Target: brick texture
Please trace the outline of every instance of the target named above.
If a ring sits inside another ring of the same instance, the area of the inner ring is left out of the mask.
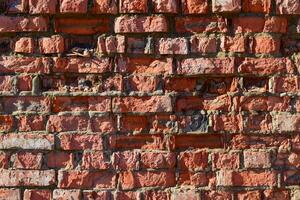
[[[0,200],[214,200],[300,200],[300,167],[300,52],[300,2],[296,0],[0,0]]]

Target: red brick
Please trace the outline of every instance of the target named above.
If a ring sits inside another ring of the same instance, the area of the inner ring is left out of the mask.
[[[65,199],[80,200],[81,198],[81,191],[79,190],[74,190],[76,189],[71,190],[57,189],[56,188],[53,192],[53,200],[61,200]]]
[[[143,197],[144,195],[144,200],[157,200],[159,199],[164,200],[171,200],[171,193],[169,191],[153,190],[148,190],[144,192]]]
[[[36,150],[34,149],[48,150],[52,150],[54,146],[54,136],[49,134],[45,134],[39,133],[40,134],[32,133],[25,134],[17,133],[11,133],[7,134],[1,134],[0,137],[0,149],[17,149],[15,148],[23,149]]]
[[[277,177],[275,172],[265,171],[244,171],[240,172],[232,171],[219,171],[217,174],[217,185],[220,186],[247,186],[251,187],[258,186],[270,186],[268,187],[276,186],[277,182]]]
[[[177,70],[178,75],[179,74],[188,75],[209,74],[230,74],[234,73],[235,69],[234,68],[234,59],[232,58],[187,58],[182,60],[181,61],[179,67]]]
[[[257,54],[261,53],[263,54],[265,53],[276,54],[280,53],[280,48],[281,42],[280,44],[280,39],[273,37],[269,35],[257,35],[259,36],[255,36],[251,44],[252,52],[253,53],[257,53]]]
[[[97,18],[95,17],[86,17],[76,18],[64,17],[62,18],[55,18],[54,23],[55,21],[55,26],[54,26],[56,34],[57,33],[73,34],[80,35],[90,35],[94,34],[101,33],[109,32],[110,26],[109,19],[106,17]]]
[[[12,130],[13,129],[14,121],[13,117],[8,115],[0,115],[0,131],[4,131],[7,132]]]
[[[54,184],[55,184],[55,171],[53,170],[7,170],[4,169],[0,170],[0,186],[8,187],[19,186],[25,186],[29,187],[40,186],[38,187],[46,186],[50,186]]]
[[[52,151],[46,155],[46,162],[48,167],[51,168],[73,168],[74,163],[73,162],[73,157],[72,153],[62,152],[56,152]]]
[[[257,96],[252,96],[246,97],[248,96],[241,96],[243,97],[236,98],[234,99],[235,109],[238,111],[289,111],[290,109],[290,98],[288,97],[283,97],[271,96],[267,97]]]
[[[109,59],[107,58],[54,58],[54,66],[53,71],[56,72],[63,72],[84,73],[100,73],[109,72],[111,69],[111,63]]]
[[[43,17],[14,17],[4,16],[0,16],[0,33],[13,32],[43,32],[48,31],[48,19]]]
[[[287,29],[288,23],[286,18],[276,16],[264,18],[262,17],[248,16],[244,16],[242,17],[234,18],[233,20],[233,24],[235,33],[263,32],[278,33],[286,33]]]
[[[260,199],[260,195],[259,191],[249,191],[245,192],[241,192],[237,194],[237,200],[250,200],[248,199],[255,200],[260,200],[261,198]]]
[[[184,14],[203,14],[208,13],[209,6],[208,5],[208,0],[181,0],[182,2],[182,9]]]
[[[33,53],[35,50],[35,42],[33,38],[29,37],[20,37],[22,38],[17,39],[16,43],[15,41],[14,51],[17,53]]]
[[[99,14],[116,14],[117,12],[117,4],[116,0],[93,0],[93,2],[92,13]]]
[[[83,194],[83,200],[93,200],[97,199],[102,200],[109,200],[111,199],[111,195],[110,192],[106,191],[84,191]]]
[[[292,73],[293,71],[293,65],[290,60],[291,59],[285,58],[245,58],[240,64],[239,62],[238,71],[238,72],[243,74],[262,75],[272,75],[278,73]]]
[[[159,54],[184,54],[182,55],[188,54],[188,41],[184,38],[162,38],[157,41],[157,50]]]
[[[172,110],[172,105],[171,98],[167,96],[154,96],[150,97],[141,97],[143,98],[135,97],[124,97],[114,98],[113,101],[113,112],[119,112],[123,113],[132,112],[171,112]]]
[[[76,170],[61,170],[59,171],[58,172],[58,187],[61,188],[67,188],[82,189],[87,188],[92,189],[92,188],[96,189],[107,188],[115,188],[116,177],[115,174],[108,171],[94,171],[80,170],[82,171]]]
[[[145,152],[141,153],[141,167],[143,168],[162,169],[170,169],[175,167],[176,161],[176,155],[173,153],[156,153],[148,152]]]
[[[223,152],[225,153],[213,153],[212,156],[212,165],[213,169],[239,169],[240,165],[240,158],[239,153],[230,152],[232,153]]]
[[[235,35],[234,37],[228,36],[223,36],[221,39],[221,48],[223,51],[230,52],[244,53],[245,52],[247,47],[245,46],[247,45],[246,41],[246,37],[242,35]]]
[[[20,169],[41,169],[42,163],[42,155],[43,154],[39,153],[23,152],[19,152],[11,156],[11,161],[13,164],[13,168]]]
[[[115,20],[115,24],[114,29],[116,33],[135,33],[154,32],[167,32],[168,30],[168,26],[166,17],[153,15],[154,16],[128,16],[124,15],[126,16],[121,16],[116,18]]]
[[[60,35],[54,35],[50,37],[44,37],[40,39],[39,38],[40,52],[43,54],[62,53],[63,53],[65,49],[64,40],[64,38]]]
[[[217,51],[217,39],[214,37],[192,36],[190,40],[191,50],[192,53],[216,53]]]
[[[0,73],[13,73],[17,72],[24,73],[40,73],[44,74],[45,73],[49,73],[50,63],[50,59],[45,57],[25,57],[5,56],[1,56],[0,59]]]
[[[55,14],[56,12],[56,7],[58,3],[58,1],[56,0],[29,0],[29,13],[32,14]]]
[[[299,90],[299,78],[296,76],[290,76],[286,77],[275,77],[274,80],[273,91],[276,93],[286,93],[284,92],[291,93],[297,93]]]
[[[271,167],[271,157],[269,152],[263,152],[257,151],[259,152],[251,151],[244,151],[244,164],[245,168],[267,168]]]
[[[180,186],[187,186],[200,187],[207,186],[208,184],[208,180],[207,176],[205,172],[199,172],[195,173],[191,172],[182,172],[179,174],[179,178],[178,183]]]
[[[245,0],[244,2],[243,0],[243,4],[242,8],[243,12],[261,13],[270,13],[271,11],[271,0]]]
[[[124,172],[120,174],[120,178],[121,188],[124,190],[128,189],[132,189],[144,187],[154,187],[152,186],[168,187],[175,186],[176,183],[175,178],[175,173],[171,171],[147,172],[133,172],[127,171],[129,172]]]
[[[208,153],[204,151],[187,151],[185,152],[181,152],[179,156],[179,165],[180,169],[185,170],[190,170],[194,171],[203,170],[207,168],[208,166]]]
[[[5,188],[1,188],[0,191],[0,199],[11,200],[21,200],[21,194],[20,189],[13,189]]]
[[[139,160],[139,154],[136,152],[126,151],[122,151],[124,152],[115,152],[113,155],[113,163],[114,169],[119,170],[137,170],[139,167],[139,163],[138,158]]]
[[[61,133],[63,134],[59,134],[60,144],[60,148],[64,150],[85,150],[89,149],[94,150],[102,150],[103,148],[103,143],[101,135],[95,134],[75,134]]]
[[[52,108],[55,113],[59,112],[72,111],[89,111],[106,112],[110,112],[111,101],[110,98],[106,97],[95,97],[82,96],[78,97],[54,97],[53,102]]]
[[[300,12],[300,2],[291,0],[276,0],[276,13],[281,14],[299,14]]]
[[[26,189],[24,192],[24,200],[51,200],[52,198],[52,192],[49,190],[38,190],[30,189]]]
[[[238,132],[243,130],[243,120],[241,115],[239,114],[232,114],[230,115],[214,115],[213,118],[213,130],[216,131],[231,131]]]
[[[36,131],[45,130],[46,128],[46,120],[45,116],[37,115],[20,115],[22,116],[18,116],[17,121],[18,126],[17,127],[19,131]]]
[[[63,13],[86,13],[87,11],[88,4],[88,0],[60,0],[60,12]]]
[[[200,134],[196,135],[194,134],[191,134],[187,135],[179,135],[175,137],[175,148],[178,149],[200,148],[223,148],[224,144],[224,139],[223,135],[219,134]],[[194,142],[197,141],[197,143]]]
[[[82,162],[82,169],[108,169],[110,165],[109,164],[109,159],[105,156],[103,152],[97,151],[86,151],[83,153]]]
[[[147,2],[147,0],[120,0],[120,8],[119,6],[120,13],[146,13],[148,9]]]
[[[221,0],[212,0],[212,6],[213,12],[217,12],[215,13],[222,12],[239,12],[241,11],[241,7],[242,5],[241,0],[229,0],[225,1]]]
[[[172,78],[166,78],[165,81],[165,90],[169,92],[192,92],[197,90],[197,86],[200,84],[197,84],[197,78],[191,78],[179,77],[181,78],[176,77]]]
[[[134,73],[145,74],[172,74],[173,70],[173,59],[171,58],[156,59],[150,58],[131,58],[128,57],[124,58],[118,58],[117,63],[117,71],[120,72]]]
[[[157,13],[177,13],[178,7],[178,1],[176,0],[152,0],[152,3],[154,8],[154,12]]]
[[[227,31],[227,23],[225,19],[220,17],[177,17],[176,19],[175,17],[175,22],[176,32],[181,33],[193,32],[204,33],[213,33],[211,32],[217,33],[215,32],[226,33]]]

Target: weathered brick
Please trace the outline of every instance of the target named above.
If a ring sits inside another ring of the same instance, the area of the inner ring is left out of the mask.
[[[22,37],[18,39],[17,39],[14,46],[14,51],[18,53],[33,53],[35,50],[35,42],[33,38],[29,37]]]
[[[108,200],[112,198],[111,195],[112,194],[108,191],[83,191],[83,200],[93,200],[95,199]]]
[[[30,189],[26,189],[24,192],[24,200],[39,200],[37,199],[44,200],[51,200],[52,198],[52,192],[49,190],[40,190]]]
[[[40,73],[44,74],[45,73],[49,73],[51,63],[50,65],[51,60],[49,58],[43,57],[23,57],[5,56],[1,56],[0,59],[0,73],[13,73],[17,72],[24,73]]]
[[[170,192],[166,191],[154,190],[148,190],[144,192],[143,195],[143,196],[145,200],[160,199],[170,200],[171,199],[171,195]]]
[[[81,198],[81,192],[82,191],[73,189],[71,190],[59,189],[55,189],[53,192],[53,200],[60,200],[65,199],[80,200]]]
[[[212,154],[212,165],[213,169],[239,169],[240,165],[240,158],[239,153],[229,152],[231,153],[224,152],[220,152],[222,153],[216,153]]]
[[[55,184],[55,171],[53,170],[11,170],[1,169],[0,172],[0,186],[8,187],[9,185],[10,187],[17,186],[41,186],[39,187],[46,186],[50,186],[54,184]],[[14,178],[17,177],[19,178]]]
[[[63,13],[85,13],[87,12],[88,0],[60,0],[60,12]]]
[[[93,0],[93,3],[92,12],[98,14],[107,14],[105,13],[116,14],[117,12],[117,4],[116,0]]]
[[[0,199],[11,200],[21,200],[21,194],[20,189],[15,189],[1,188],[0,191]]]
[[[86,151],[83,153],[82,162],[82,168],[85,169],[104,169],[104,170],[109,168],[110,164],[110,162],[106,155],[103,154],[105,153],[98,151]]]
[[[177,72],[178,74],[189,75],[210,74],[230,74],[234,73],[235,69],[234,68],[234,59],[232,58],[186,58],[182,60],[181,60],[179,64],[180,64],[178,70],[177,68]]]
[[[162,90],[162,85],[161,81],[158,77],[154,76],[149,76],[137,75],[133,75],[135,76],[131,76],[126,79],[127,80],[126,85],[126,90],[129,92],[134,91],[149,92],[153,92],[157,90]]]
[[[11,156],[11,161],[13,164],[13,168],[20,169],[41,169],[42,163],[42,155],[43,154],[39,153],[23,152],[19,152]]]
[[[208,7],[209,9],[208,0],[181,0],[182,2],[182,7],[183,13],[188,14],[201,14],[208,13]]]
[[[13,117],[9,115],[0,115],[0,131],[3,131],[8,132],[12,130],[13,129],[14,121]]]
[[[52,151],[46,155],[46,162],[48,167],[51,168],[73,168],[74,162],[73,156],[72,153],[62,152],[56,152]]]
[[[46,150],[52,150],[54,146],[54,136],[49,134],[44,134],[38,133],[40,134],[30,133],[23,133],[25,134],[17,133],[19,134],[14,133],[11,133],[7,134],[1,134],[0,137],[0,149],[16,149],[14,148],[33,150],[37,149]]]
[[[153,15],[154,16],[121,16],[116,18],[115,20],[115,24],[114,29],[116,33],[134,33],[155,32],[167,32],[168,28],[167,19],[165,18],[166,17]]]
[[[280,51],[280,44],[281,46],[280,40],[279,38],[273,37],[269,35],[258,35],[260,36],[255,36],[251,44],[250,44],[252,49],[251,50],[252,53],[257,53],[255,54],[263,53],[278,54]]]
[[[299,14],[300,12],[300,2],[291,0],[276,0],[276,12],[279,14]]]
[[[63,53],[65,49],[64,38],[60,35],[54,35],[50,37],[44,37],[40,39],[39,38],[40,52],[43,54],[61,53]]]
[[[122,151],[124,152],[115,152],[113,155],[113,167],[117,170],[137,170],[139,167],[139,163],[138,158],[139,160],[139,154],[136,152],[126,151]]]
[[[177,13],[178,9],[178,1],[176,0],[152,0],[152,3],[154,8],[154,12],[157,13]]]
[[[212,121],[213,119],[213,130],[216,131],[231,131],[238,132],[243,130],[243,119],[241,115],[239,114],[232,114],[228,115],[222,114],[224,115],[214,115]]]
[[[241,7],[242,5],[241,0],[226,0],[228,1],[220,0],[212,0],[212,6],[213,12],[239,12],[241,11]]]
[[[160,55],[161,54],[184,54],[182,55],[188,54],[188,42],[186,38],[162,38],[157,41],[157,49]]]
[[[113,106],[113,112],[119,112],[123,113],[132,112],[170,112],[174,109],[172,109],[172,105],[171,98],[167,96],[154,96],[152,97],[145,97],[141,98],[137,97],[123,97],[113,98],[113,102],[112,108]]]
[[[214,37],[210,37],[200,36],[202,37],[196,36],[192,36],[190,40],[191,50],[192,53],[216,53],[217,51],[217,39]]]
[[[98,39],[98,51],[101,53],[109,53],[107,54],[114,53],[124,53],[125,51],[125,37],[120,35],[116,35],[118,36],[100,37]]]
[[[60,148],[64,150],[83,150],[87,149],[96,150],[102,150],[103,148],[103,141],[101,135],[95,134],[73,134],[63,133],[58,135],[60,142]]]
[[[174,153],[153,153],[143,152],[145,153],[141,153],[141,167],[143,168],[162,169],[171,169],[175,167],[176,161],[176,157]]]
[[[175,20],[175,27],[177,32],[180,33],[194,32],[203,33],[210,33],[214,32],[225,33],[228,31],[227,28],[227,22],[224,18],[218,17],[176,17]]]
[[[146,13],[148,9],[147,0],[120,0],[120,4],[119,9],[121,13]]]
[[[29,13],[34,14],[55,14],[56,12],[56,7],[58,3],[58,0],[29,0]]]
[[[0,33],[13,32],[43,32],[48,31],[48,19],[44,17],[14,17],[4,16],[0,16]]]
[[[124,172],[120,174],[120,178],[121,188],[124,189],[131,189],[145,187],[159,186],[164,187],[170,187],[175,185],[175,173],[170,171],[149,172],[133,172],[127,171],[129,172]]]
[[[205,172],[199,172],[195,173],[191,172],[181,172],[179,175],[179,179],[178,181],[181,186],[191,186],[196,187],[207,186],[208,182],[208,180],[207,176]]]
[[[41,115],[22,115],[17,117],[17,127],[19,131],[41,131],[46,129],[46,117]]]
[[[208,166],[208,153],[204,151],[188,151],[184,152],[181,152],[179,156],[179,165],[180,169],[185,170],[193,170],[191,171],[205,170]]]
[[[271,167],[271,157],[269,152],[263,152],[257,151],[259,152],[253,151],[244,151],[244,166],[247,168],[267,168]]]
[[[273,91],[276,93],[286,93],[284,92],[291,93],[297,93],[299,90],[299,78],[296,76],[290,76],[286,77],[275,77],[274,80]]]
[[[109,188],[115,188],[116,177],[115,174],[108,171],[102,171],[74,170],[59,170],[58,173],[58,187],[61,188],[67,188],[82,189],[86,188],[89,189],[96,188],[94,189]]]
[[[259,191],[249,191],[245,192],[241,192],[237,194],[237,199],[240,200],[248,200],[246,199],[260,200],[261,198],[260,199],[260,195]]]
[[[230,52],[244,53],[246,51],[247,45],[246,41],[246,37],[242,35],[235,35],[234,37],[228,36],[223,36],[221,39],[221,48],[223,51]]]

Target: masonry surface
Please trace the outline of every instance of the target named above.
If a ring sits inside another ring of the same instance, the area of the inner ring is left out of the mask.
[[[281,200],[300,200],[300,100],[299,96],[300,44],[300,1],[295,0],[0,0],[0,200]]]

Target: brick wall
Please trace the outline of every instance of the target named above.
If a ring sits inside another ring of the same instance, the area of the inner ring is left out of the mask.
[[[300,101],[299,94],[300,44],[300,1],[295,0],[7,0],[0,0],[0,96],[0,200],[203,200],[300,200]]]

